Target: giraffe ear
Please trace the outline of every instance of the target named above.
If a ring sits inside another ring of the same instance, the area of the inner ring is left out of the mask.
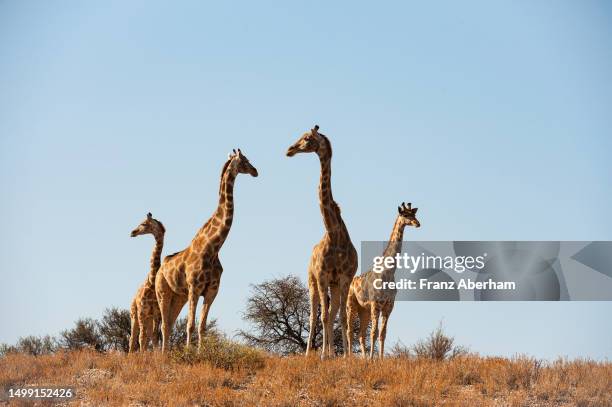
[[[402,214],[400,213],[402,213],[402,209],[401,206],[398,206],[398,213]]]
[[[413,215],[415,215],[417,213],[418,209],[419,208],[413,208],[412,211]]]

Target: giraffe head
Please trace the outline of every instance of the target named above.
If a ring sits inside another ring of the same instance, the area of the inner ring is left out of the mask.
[[[131,233],[131,237],[135,237],[141,235],[147,234],[151,234],[157,237],[162,236],[165,232],[165,228],[161,222],[153,218],[151,213],[148,213],[144,221],[135,228]]]
[[[413,226],[419,229],[420,223],[416,218],[416,214],[419,208],[412,208],[411,203],[405,204],[407,203],[403,203],[398,207],[399,217],[403,223],[404,226]]]
[[[246,156],[242,153],[240,149],[234,149],[232,153],[228,155],[228,160],[225,166],[223,172],[227,168],[235,174],[243,173],[244,174],[248,174],[254,177],[258,177],[258,172],[256,168],[251,164]]]
[[[316,153],[320,155],[325,152],[331,153],[331,147],[327,138],[322,134],[318,132],[319,126],[315,125],[313,129],[303,134],[287,151],[286,156],[291,157],[299,153]]]

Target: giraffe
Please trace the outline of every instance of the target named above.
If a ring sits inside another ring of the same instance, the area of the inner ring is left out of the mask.
[[[381,328],[378,337],[380,343],[379,350],[379,358],[384,358],[384,345],[388,319],[393,309],[397,289],[376,289],[373,281],[380,278],[383,282],[395,280],[395,262],[391,267],[384,268],[380,273],[371,270],[359,276],[354,277],[350,287],[346,312],[348,321],[347,335],[349,339],[349,344],[352,345],[353,341],[351,328],[354,314],[357,313],[359,317],[359,338],[362,355],[366,358],[365,337],[370,320],[373,322],[370,334],[370,360],[374,355],[374,349],[379,320],[382,314]],[[383,253],[383,258],[394,257],[401,252],[404,228],[408,226],[420,227],[420,223],[416,218],[417,208],[412,208],[410,203],[402,203],[398,208],[399,213],[393,227],[389,241]],[[345,355],[350,356],[350,351]]]
[[[153,218],[151,213],[148,213],[145,220],[131,232],[131,237],[147,234],[152,234],[155,239],[155,245],[151,256],[150,265],[150,269],[147,278],[139,288],[131,303],[130,311],[131,325],[131,333],[129,347],[129,353],[135,352],[137,343],[142,351],[146,350],[149,338],[153,340],[153,346],[157,347],[157,328],[160,317],[159,309],[155,292],[155,278],[160,266],[160,260],[164,242],[165,228],[161,222]]]
[[[322,239],[313,249],[308,269],[308,281],[310,301],[310,327],[306,355],[309,355],[313,348],[317,311],[321,304],[321,318],[323,330],[323,349],[321,355],[322,359],[331,356],[333,339],[333,325],[338,309],[342,310],[341,317],[343,348],[345,353],[349,351],[346,333],[347,325],[345,310],[348,292],[351,281],[357,270],[357,253],[351,241],[350,236],[342,218],[339,206],[333,199],[331,187],[331,170],[332,148],[329,139],[324,135],[318,132],[319,126],[315,125],[313,129],[303,134],[287,151],[287,156],[291,157],[299,153],[315,153],[319,157],[321,168],[319,188],[319,202],[325,228],[325,233]]]
[[[208,313],[219,289],[221,276],[223,269],[218,257],[218,253],[229,233],[232,224],[234,208],[233,191],[235,179],[241,173],[257,177],[258,173],[256,169],[239,149],[230,154],[221,172],[218,205],[211,218],[202,226],[186,249],[166,257],[156,277],[155,287],[161,313],[162,339],[162,353],[168,349],[170,330],[185,303],[189,303],[186,346],[189,346],[194,329],[197,303],[200,296],[204,297],[198,329],[198,345],[200,349],[205,332]]]

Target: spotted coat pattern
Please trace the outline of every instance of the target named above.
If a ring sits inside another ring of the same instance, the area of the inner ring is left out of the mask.
[[[372,322],[370,334],[370,358],[373,358],[377,332],[378,331],[379,348],[379,358],[384,357],[384,345],[389,317],[393,309],[397,289],[375,289],[374,281],[378,278],[382,281],[375,287],[380,287],[382,282],[391,282],[395,280],[396,263],[391,267],[384,268],[380,273],[371,270],[353,278],[349,291],[346,310],[348,323],[347,333],[349,344],[353,344],[352,332],[351,328],[355,315],[359,316],[359,341],[363,357],[366,357],[365,339],[368,326]],[[418,208],[412,209],[410,202],[408,205],[402,204],[398,209],[399,213],[394,224],[388,244],[383,253],[383,257],[395,257],[402,249],[403,233],[406,226],[421,227],[415,216]],[[382,315],[380,328],[379,332],[379,319]]]
[[[146,234],[152,234],[155,239],[155,245],[151,256],[150,265],[150,270],[146,279],[138,289],[131,303],[130,309],[131,327],[131,332],[129,344],[129,353],[134,352],[138,348],[142,350],[146,350],[151,339],[155,348],[157,345],[157,330],[160,320],[160,313],[155,291],[155,281],[156,275],[160,267],[160,261],[164,243],[165,229],[161,222],[153,218],[150,212],[146,218],[137,228],[132,231],[131,236],[133,237]]]
[[[322,357],[328,357],[332,355],[333,336],[333,323],[339,310],[341,318],[343,346],[345,352],[349,349],[346,335],[347,323],[345,310],[348,292],[351,281],[357,270],[357,253],[351,241],[350,236],[341,215],[340,208],[333,199],[331,187],[331,167],[332,151],[331,144],[326,136],[318,132],[319,127],[315,126],[312,130],[303,134],[297,142],[288,149],[287,155],[291,157],[299,153],[315,153],[319,158],[321,169],[319,188],[319,204],[325,227],[325,233],[322,239],[313,249],[308,269],[308,282],[310,297],[310,334],[308,340],[306,354],[310,354],[313,349],[316,319],[318,310],[320,305],[323,331],[323,346]]]
[[[222,170],[219,191],[219,202],[217,208],[212,216],[197,233],[189,246],[182,251],[166,257],[156,277],[155,288],[161,314],[162,338],[162,352],[169,348],[169,339],[171,328],[185,303],[189,303],[189,310],[187,320],[187,345],[191,344],[191,339],[195,326],[195,318],[197,303],[200,296],[204,297],[198,329],[198,346],[202,347],[202,340],[205,334],[206,322],[210,308],[217,295],[223,270],[218,254],[228,235],[232,225],[234,209],[233,189],[235,180],[238,174],[243,173],[256,177],[258,173],[241,151],[237,150],[229,157]]]

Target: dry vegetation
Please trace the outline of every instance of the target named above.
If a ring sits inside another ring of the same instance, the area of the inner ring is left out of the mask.
[[[203,353],[177,351],[165,356],[158,352],[130,355],[120,352],[99,353],[91,350],[61,351],[54,354],[37,356],[15,353],[0,358],[0,387],[31,385],[68,385],[76,387],[78,397],[70,405],[132,405],[223,406],[227,405],[314,406],[356,405],[429,406],[612,406],[612,363],[562,360],[547,364],[528,358],[486,358],[473,355],[460,356],[449,360],[402,357],[369,362],[356,358],[349,360],[341,358],[323,361],[315,357],[292,356],[288,357],[271,356],[245,346],[222,340],[211,340]]]
[[[183,318],[176,323],[171,340],[174,350],[164,356],[158,351],[129,355],[125,353],[129,339],[129,314],[128,310],[108,309],[101,320],[79,319],[73,328],[63,331],[59,338],[30,336],[19,339],[15,345],[0,345],[0,407],[3,389],[33,386],[76,388],[77,397],[61,405],[100,406],[367,406],[583,406],[612,406],[612,363],[583,360],[544,362],[526,357],[505,358],[477,356],[456,343],[453,337],[445,334],[441,324],[426,338],[409,347],[400,343],[388,348],[391,356],[383,361],[366,361],[356,357],[349,360],[342,358],[322,361],[316,356],[307,358],[298,354],[305,350],[308,327],[309,306],[307,290],[297,278],[290,276],[253,286],[253,294],[248,301],[245,318],[251,325],[251,330],[240,332],[239,337],[247,345],[230,340],[211,323],[208,327],[204,351],[184,350],[186,323]],[[336,344],[342,343],[339,329],[335,336]],[[319,325],[315,343],[321,344]],[[47,400],[47,405],[60,402]],[[19,399],[10,404],[20,405]],[[21,400],[21,405],[32,405]]]

